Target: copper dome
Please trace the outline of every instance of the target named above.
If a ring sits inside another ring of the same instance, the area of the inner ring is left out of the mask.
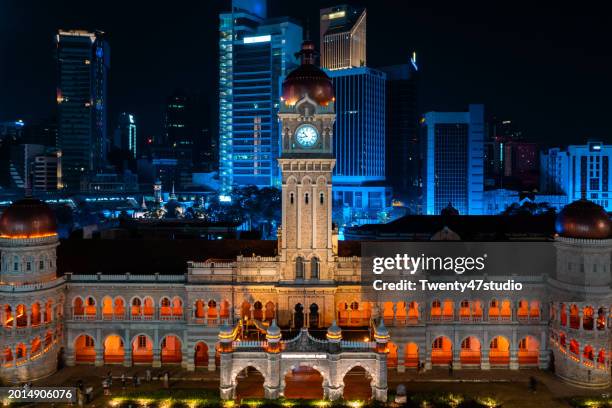
[[[25,198],[14,203],[5,210],[0,217],[0,237],[5,238],[28,238],[52,236],[57,234],[57,229],[55,216],[50,207],[38,199],[30,198]]]
[[[300,66],[288,74],[282,85],[282,99],[289,105],[293,105],[302,98],[307,95],[319,105],[324,106],[335,100],[332,80],[318,67],[314,63],[314,58],[315,50],[313,41],[305,41],[302,45],[302,49],[299,54],[302,62]]]
[[[556,221],[556,229],[557,233],[564,237],[572,238],[593,239],[605,239],[610,237],[611,229],[611,224],[609,216],[602,207],[589,200],[581,199],[571,203],[563,208],[559,214]]]

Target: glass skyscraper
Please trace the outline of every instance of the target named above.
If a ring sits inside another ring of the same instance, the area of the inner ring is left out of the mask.
[[[277,116],[280,98],[280,85],[284,76],[298,64],[295,54],[299,51],[302,39],[302,29],[300,25],[288,18],[267,19],[265,1],[244,1],[233,1],[231,13],[220,14],[220,108],[219,165],[222,200],[227,198],[233,186],[255,185],[261,187],[276,186],[280,183],[277,159],[279,152],[279,130]]]
[[[320,16],[321,67],[329,70],[344,69],[365,66],[367,65],[366,50],[366,24],[367,16],[366,9],[362,8],[356,8],[346,5],[341,5],[335,7],[320,9]]]
[[[426,215],[437,215],[450,204],[459,211],[460,215],[483,215],[484,165],[484,105],[469,105],[469,112],[427,112],[422,123],[424,132],[422,145],[423,193],[423,207]]]
[[[74,190],[80,188],[80,178],[88,173],[98,171],[104,167],[108,150],[107,125],[107,78],[110,65],[110,48],[104,38],[104,33],[78,30],[59,30],[56,37],[57,79],[58,133],[57,147],[62,150],[63,178],[65,187]]]

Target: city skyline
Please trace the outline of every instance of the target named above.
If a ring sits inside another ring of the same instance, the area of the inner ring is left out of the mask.
[[[461,8],[448,4],[416,8],[395,4],[394,14],[387,13],[389,5],[363,1],[357,4],[368,8],[369,44],[368,65],[373,67],[406,62],[414,49],[421,69],[421,113],[431,110],[458,110],[470,103],[485,103],[487,114],[511,118],[523,128],[526,138],[545,144],[582,143],[589,139],[609,141],[611,129],[604,116],[606,90],[612,85],[604,76],[612,65],[612,56],[603,46],[606,17],[600,17],[596,9],[578,12],[560,7],[553,10],[530,7],[529,14],[520,6],[510,9],[499,6],[472,4]],[[112,63],[109,82],[109,107],[110,129],[121,111],[133,111],[142,120],[142,137],[158,137],[163,125],[163,100],[177,88],[195,89],[207,94],[209,101],[214,102],[217,96],[218,28],[218,14],[229,9],[229,2],[177,7],[166,14],[164,10],[143,9],[141,5],[121,4],[123,13],[117,14],[115,5],[94,12],[74,2],[63,2],[61,7],[31,1],[27,6],[3,4],[1,29],[4,39],[0,48],[5,55],[11,55],[12,64],[4,64],[0,72],[4,98],[0,98],[0,120],[21,118],[27,121],[42,119],[53,114],[55,85],[52,36],[60,29],[99,29],[106,32],[112,49]],[[269,15],[297,17],[316,42],[319,9],[342,3],[335,1],[315,1],[305,6],[287,2],[268,1]],[[398,41],[393,28],[401,23],[405,33]],[[146,30],[146,24],[170,27],[174,29]],[[29,21],[26,33],[14,21]],[[139,22],[129,17],[135,14],[143,15]]]

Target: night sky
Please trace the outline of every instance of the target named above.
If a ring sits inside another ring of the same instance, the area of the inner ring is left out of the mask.
[[[515,2],[438,2],[428,5],[423,2],[379,0],[357,2],[368,8],[368,65],[372,67],[407,62],[411,52],[416,49],[421,70],[420,97],[421,110],[465,110],[468,103],[485,103],[488,114],[514,120],[529,139],[548,144],[582,143],[590,138],[612,142],[612,122],[610,118],[612,87],[612,16],[603,8],[592,7],[587,2],[565,6],[558,2],[553,7]],[[228,0],[175,1],[157,2],[133,1],[54,1],[2,0],[0,4],[0,120],[39,119],[53,115],[55,100],[54,34],[58,28],[100,29],[107,32],[111,48],[111,67],[109,93],[109,116],[112,127],[119,112],[128,111],[137,113],[142,137],[161,133],[163,105],[166,96],[178,87],[207,94],[210,102],[216,110],[218,37],[218,12],[230,9]],[[318,9],[343,2],[330,0],[292,1],[269,0],[269,15],[274,16],[287,15],[310,21],[311,38],[318,42]]]

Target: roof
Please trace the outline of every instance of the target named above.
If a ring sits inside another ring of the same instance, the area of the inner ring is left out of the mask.
[[[386,224],[368,224],[358,227],[346,228],[345,237],[352,239],[397,240],[429,240],[432,235],[446,227],[456,233],[465,241],[496,241],[530,239],[543,239],[553,238],[555,231],[555,214],[550,214],[533,216],[523,216],[519,215],[511,216],[498,215],[494,216],[438,216],[408,215]]]
[[[204,261],[210,258],[232,260],[239,255],[247,255],[276,256],[277,241],[267,240],[201,240],[195,239],[177,240],[155,239],[69,239],[62,241],[58,248],[58,274],[62,275],[69,271],[75,274],[94,274],[98,272],[105,274],[123,274],[127,272],[134,274],[152,274],[156,272],[163,274],[183,274],[187,272],[187,261]]]

